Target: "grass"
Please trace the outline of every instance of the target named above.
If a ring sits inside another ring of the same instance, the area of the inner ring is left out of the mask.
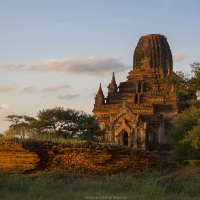
[[[88,143],[95,144],[99,144],[103,146],[111,146],[121,148],[127,148],[129,147],[122,146],[115,143],[108,143],[103,141],[99,141],[95,140],[96,141],[90,140],[84,140],[73,138],[75,139],[65,138],[61,136],[58,136],[54,134],[50,134],[46,133],[47,134],[35,135],[28,137],[30,138],[21,139],[23,138],[9,137],[0,138],[0,142],[2,140],[6,140],[11,142],[22,143],[25,145],[31,145],[35,142],[51,142],[59,144],[75,145],[75,146],[81,144]]]
[[[81,143],[86,142],[85,140],[71,139],[66,138],[59,136],[57,136],[53,134],[44,134],[42,135],[36,135],[29,138],[28,140],[44,141],[48,141],[56,143],[67,144],[65,143],[70,144],[77,144]]]
[[[24,139],[13,137],[5,137],[1,139],[0,137],[0,140],[6,140],[14,142],[23,142],[21,143],[30,142],[38,141],[40,142],[44,141],[56,143],[65,144],[78,144],[86,142],[86,140],[70,139],[59,136],[57,136],[53,134],[44,134],[40,135],[34,135],[28,138]]]
[[[0,173],[0,199],[31,200],[33,199],[37,200],[42,199],[55,200],[59,199],[60,200],[98,199],[109,199],[152,200],[171,200],[175,199],[186,200],[195,200],[200,199],[200,195],[199,191],[200,187],[200,174],[193,175],[189,175],[178,180],[169,175],[167,172],[141,173],[130,174],[128,175],[118,174],[116,175],[94,176],[75,174],[57,173],[53,173],[27,176],[23,175],[7,176]]]

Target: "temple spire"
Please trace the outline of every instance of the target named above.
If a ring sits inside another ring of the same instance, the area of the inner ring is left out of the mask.
[[[101,84],[100,82],[99,88],[95,97],[95,104],[96,106],[100,106],[104,104],[105,102],[104,98],[105,100],[104,96],[101,85]]]
[[[100,82],[99,88],[97,94],[99,96],[103,96],[104,98],[104,95],[102,89],[101,84]]]
[[[108,93],[117,92],[117,86],[115,78],[115,76],[114,71],[112,77],[110,84],[108,86]]]
[[[111,82],[114,86],[116,83],[114,71],[113,73]]]

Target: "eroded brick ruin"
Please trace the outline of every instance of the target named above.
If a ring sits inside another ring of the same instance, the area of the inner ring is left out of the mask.
[[[173,74],[173,64],[171,51],[169,45],[165,36],[157,34],[150,34],[141,37],[136,47],[133,57],[133,69],[128,73],[127,80],[117,85],[114,72],[110,83],[108,86],[108,93],[106,98],[104,95],[102,90],[101,83],[96,95],[93,112],[96,117],[101,128],[106,131],[105,139],[110,142],[114,142],[121,145],[129,146],[135,149],[154,149],[165,148],[168,146],[167,135],[170,128],[169,121],[185,107],[185,99],[179,95],[176,94],[173,88],[166,85],[164,79]]]
[[[136,151],[129,148],[110,145],[105,145],[86,142],[78,144],[65,144],[49,142],[33,142],[33,141],[22,143],[13,142],[0,140],[0,172],[7,174],[28,174],[50,172],[58,171],[70,173],[78,173],[96,175],[124,173],[130,173],[142,171],[148,171],[168,169],[174,169],[176,166],[172,163],[166,161],[166,159],[162,158],[156,154],[143,151]]]

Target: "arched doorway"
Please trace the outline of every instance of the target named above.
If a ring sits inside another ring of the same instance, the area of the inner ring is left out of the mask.
[[[128,146],[128,133],[126,132],[124,132],[123,137],[123,144],[124,146]]]

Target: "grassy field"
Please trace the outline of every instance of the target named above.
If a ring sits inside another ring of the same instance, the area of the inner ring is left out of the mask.
[[[53,200],[62,200],[103,199],[108,199],[153,200],[178,200],[176,199],[185,200],[200,200],[200,173],[191,173],[186,169],[175,172],[162,172],[138,173],[126,175],[122,174],[102,176],[93,176],[76,174],[56,173],[52,173],[32,175],[23,175],[7,176],[3,174],[0,174],[0,199],[5,200],[9,199],[18,200],[40,200],[44,199]]]

